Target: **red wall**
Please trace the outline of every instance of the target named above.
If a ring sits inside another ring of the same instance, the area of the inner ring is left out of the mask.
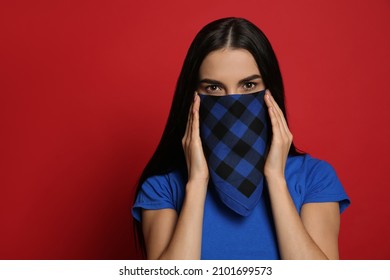
[[[390,95],[388,90],[390,57],[390,4],[389,0],[339,1],[193,1],[133,1],[123,0],[101,1],[42,1],[2,1],[0,10],[0,259],[131,259],[139,257],[134,250],[130,211],[136,180],[157,144],[165,123],[177,78],[189,44],[199,29],[211,20],[228,16],[243,16],[257,24],[268,36],[278,56],[285,81],[289,118],[296,145],[314,156],[327,160],[334,166],[352,200],[352,205],[343,213],[340,237],[341,259],[390,259],[390,226],[388,219],[390,213],[388,173],[389,145]]]

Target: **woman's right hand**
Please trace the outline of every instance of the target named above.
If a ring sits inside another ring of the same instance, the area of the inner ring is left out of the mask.
[[[142,219],[142,224],[148,259],[169,259],[173,260],[184,259],[200,260],[201,256],[201,250],[204,210],[205,201],[207,193],[209,173],[201,142],[199,128],[199,115],[200,97],[196,94],[193,102],[189,111],[186,129],[185,133],[182,139],[182,144],[185,156],[188,173],[188,181],[186,185],[186,191],[181,210],[178,212],[174,209],[143,210]]]
[[[186,129],[184,136],[182,139],[182,144],[186,160],[187,167],[188,171],[188,182],[193,181],[203,182],[208,182],[209,178],[209,173],[207,163],[204,154],[200,137],[199,126],[199,116],[200,98],[196,92],[194,98],[194,99],[189,111]]]

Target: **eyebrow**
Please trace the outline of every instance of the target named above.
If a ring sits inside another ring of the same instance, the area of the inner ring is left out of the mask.
[[[257,74],[253,74],[255,75],[252,75],[240,80],[239,83],[240,84],[259,78],[261,78],[261,76]],[[223,84],[223,83],[217,80],[209,79],[202,79],[199,83],[217,84]]]

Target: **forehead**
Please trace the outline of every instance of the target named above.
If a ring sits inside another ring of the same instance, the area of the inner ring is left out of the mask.
[[[199,73],[201,80],[206,78],[219,80],[228,79],[236,79],[238,80],[251,75],[256,74],[260,74],[257,64],[254,58],[250,52],[244,49],[234,49],[229,48],[225,49],[222,49],[211,52],[206,56],[201,65]]]

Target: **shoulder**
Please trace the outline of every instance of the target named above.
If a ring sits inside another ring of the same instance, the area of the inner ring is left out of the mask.
[[[299,173],[304,176],[308,179],[312,180],[322,176],[336,176],[336,173],[333,167],[327,161],[316,158],[308,154],[296,156],[289,156],[287,162],[286,167],[286,171],[290,173]]]
[[[302,156],[301,163],[301,169],[305,176],[306,180],[306,185],[309,187],[317,186],[320,184],[326,185],[327,184],[334,183],[341,184],[338,178],[335,170],[330,163],[324,160],[313,157],[307,153],[306,155]]]
[[[308,154],[304,154],[306,155],[294,156],[288,158],[286,166],[286,178],[290,178],[296,188],[299,188],[299,192],[301,193],[302,204],[316,202],[329,202],[338,201],[340,204],[340,209],[341,213],[350,203],[350,201],[341,182],[338,177],[336,172],[332,165],[326,161],[313,157]]]
[[[177,169],[165,174],[155,175],[148,178],[141,184],[141,191],[147,191],[152,190],[158,192],[158,191],[171,193],[183,189],[184,180],[184,176],[182,172],[181,171]]]
[[[184,195],[185,187],[185,175],[179,170],[175,170],[165,174],[155,175],[147,178],[141,185],[133,206],[132,212],[134,217],[138,220],[140,220],[141,212],[142,209],[146,209],[153,210],[170,208],[179,211],[181,207]]]
[[[330,167],[330,164],[325,161],[314,157],[309,154],[302,154],[304,155],[290,156],[288,157],[287,162],[290,165],[301,168],[304,167],[312,167],[318,165],[329,165]]]

